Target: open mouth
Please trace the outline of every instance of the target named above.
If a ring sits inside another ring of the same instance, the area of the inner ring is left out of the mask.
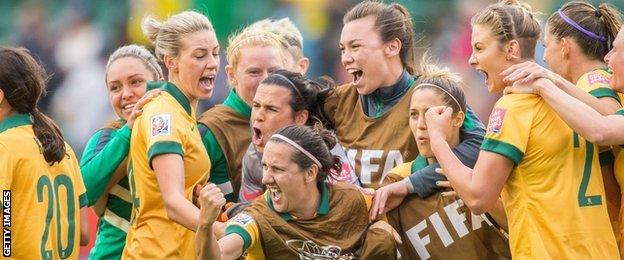
[[[273,202],[277,202],[282,196],[282,193],[280,188],[276,187],[267,187],[267,188],[271,193],[271,197],[273,201]]]
[[[487,84],[489,77],[488,73],[486,71],[479,69],[477,69],[477,72],[479,72],[483,74],[484,76],[484,80],[486,84]]]
[[[348,69],[348,73],[350,73],[351,74],[353,78],[352,85],[358,85],[360,82],[363,76],[363,74],[362,70],[356,69]]]
[[[199,80],[199,86],[204,89],[208,90],[212,90],[215,80],[215,75],[209,75],[207,76],[202,76]]]
[[[256,127],[252,127],[253,132],[252,139],[252,143],[257,146],[259,146],[262,142],[263,135],[261,130],[260,129]]]
[[[134,108],[136,103],[136,102],[128,104],[127,104],[122,107],[122,112],[125,113],[130,114]]]

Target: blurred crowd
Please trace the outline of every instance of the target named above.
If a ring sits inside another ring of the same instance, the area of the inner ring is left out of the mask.
[[[304,35],[305,54],[312,61],[308,75],[315,76],[329,75],[339,83],[348,81],[346,72],[340,64],[339,38],[343,14],[358,1],[349,0],[166,0],[2,0],[0,4],[0,12],[5,16],[0,26],[0,44],[24,46],[41,60],[50,76],[47,95],[41,102],[42,109],[60,125],[67,139],[76,150],[76,154],[82,154],[81,148],[93,132],[114,117],[109,104],[104,77],[105,59],[116,47],[130,43],[148,44],[141,31],[140,22],[144,16],[151,15],[161,19],[182,10],[193,9],[204,13],[211,18],[223,50],[225,50],[228,35],[257,20],[270,17],[277,18],[288,17],[296,23]],[[397,0],[408,8],[414,18],[421,53],[427,52],[434,60],[450,67],[461,75],[465,82],[468,102],[482,119],[487,118],[497,97],[487,92],[481,75],[477,74],[467,63],[471,51],[469,18],[492,1],[480,0]],[[202,104],[200,112],[222,102],[229,90],[222,68],[217,81],[217,87],[212,99]],[[563,4],[563,0],[534,0],[529,2],[535,10],[544,14],[542,20]],[[624,1],[615,1],[611,3],[624,9]],[[541,60],[541,45],[538,45],[537,58]],[[221,66],[227,65],[223,54]]]

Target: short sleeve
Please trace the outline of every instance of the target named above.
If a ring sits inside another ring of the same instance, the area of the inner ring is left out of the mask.
[[[8,149],[2,144],[0,144],[0,185],[3,190],[9,190],[12,184],[13,172],[15,164],[11,155]]]
[[[243,211],[238,214],[231,219],[227,221],[224,235],[235,234],[239,235],[244,241],[243,252],[244,252],[256,245],[259,241],[260,235],[258,227],[255,221],[252,216],[247,213]]]
[[[487,151],[499,154],[513,161],[516,165],[520,163],[526,150],[527,146],[533,118],[535,104],[539,97],[532,95],[518,94],[504,95],[496,104],[490,116],[484,141],[481,147],[481,150]]]
[[[178,154],[184,157],[183,144],[184,133],[189,131],[184,131],[184,127],[190,127],[183,116],[179,115],[179,112],[164,100],[164,96],[158,100],[149,104],[150,106],[144,113],[140,127],[146,139],[148,153],[147,156],[150,167],[152,159],[158,155],[165,154]]]
[[[609,83],[609,79],[611,75],[607,72],[600,70],[595,70],[580,77],[576,85],[586,92],[597,98],[609,97],[614,99],[620,103],[621,101],[619,97],[614,90],[610,87]]]

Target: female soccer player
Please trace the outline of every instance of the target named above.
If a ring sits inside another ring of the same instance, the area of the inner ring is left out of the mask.
[[[209,98],[212,94],[214,82],[219,65],[219,47],[214,30],[208,18],[201,14],[191,11],[186,11],[170,17],[162,23],[150,18],[144,19],[144,32],[154,44],[157,58],[163,61],[168,70],[168,80],[148,84],[148,88],[157,87],[162,89],[162,93],[143,108],[143,114],[136,119],[131,136],[129,179],[131,195],[133,200],[133,217],[122,258],[139,259],[154,258],[187,259],[194,257],[193,233],[199,222],[199,209],[191,201],[193,187],[199,183],[205,183],[210,169],[210,162],[197,128],[195,116],[195,110],[199,100]]]
[[[88,239],[81,239],[81,223],[85,220],[79,209],[87,205],[85,189],[74,152],[64,139],[57,125],[39,110],[36,103],[45,92],[45,84],[47,76],[43,68],[26,49],[0,46],[0,121],[0,187],[3,191],[2,205],[10,205],[10,215],[2,215],[11,219],[8,235],[4,228],[3,239],[10,239],[10,258],[19,259],[77,259],[80,244],[88,243]],[[4,246],[3,253],[8,249]]]
[[[232,89],[223,104],[205,112],[198,118],[200,134],[211,159],[211,168],[210,179],[212,183],[217,184],[229,201],[237,201],[241,183],[241,168],[243,156],[251,141],[250,117],[252,100],[259,84],[264,79],[273,71],[285,67],[286,61],[294,60],[288,64],[297,62],[290,52],[290,43],[301,46],[301,41],[295,42],[287,41],[288,38],[298,38],[290,35],[300,35],[299,31],[288,21],[282,28],[294,28],[293,30],[279,29],[285,31],[280,35],[274,32],[269,26],[274,22],[263,20],[251,25],[229,38],[227,53],[229,63],[225,69]],[[307,69],[307,63],[303,70]]]
[[[501,194],[509,224],[512,258],[555,259],[587,258],[598,259],[617,259],[619,255],[603,199],[604,188],[599,169],[597,154],[590,143],[574,138],[573,132],[542,99],[534,95],[518,94],[504,96],[498,100],[491,114],[482,150],[473,169],[464,166],[452,153],[444,137],[444,132],[452,113],[450,108],[440,107],[430,108],[426,114],[430,145],[452,186],[473,213],[479,214],[491,210],[496,204]],[[490,92],[502,92],[505,85],[499,73],[512,65],[533,59],[535,45],[541,34],[539,24],[527,7],[512,0],[492,5],[475,15],[472,20],[472,44],[473,50],[469,63],[487,76],[485,82]],[[577,167],[577,161],[584,161],[584,167]]]
[[[524,64],[515,66],[503,72],[503,75],[512,80],[525,79],[524,75],[530,75],[533,69],[545,75],[552,74],[552,78],[556,80],[561,89],[580,100],[593,107],[603,115],[613,114],[621,106],[617,95],[609,86],[609,80],[611,76],[603,60],[610,49],[611,41],[617,36],[617,31],[622,23],[620,19],[621,15],[618,10],[605,3],[596,8],[587,2],[575,1],[566,4],[548,18],[545,31],[545,50],[544,59],[552,69],[554,74],[534,63],[528,62]],[[624,172],[613,175],[613,154],[609,146],[601,149],[600,158],[601,169],[605,185],[606,201],[608,210],[617,239],[621,237],[619,225],[620,219],[618,215],[620,211],[621,193],[622,188],[617,185],[616,177],[620,179],[619,183],[624,184]],[[619,165],[624,165],[624,161],[620,161]],[[622,172],[624,167],[619,167]],[[623,248],[621,243],[619,248]],[[576,82],[576,86],[572,82]]]
[[[142,105],[151,99],[152,93],[145,96],[147,81],[163,80],[163,73],[155,57],[145,47],[134,45],[128,45],[119,48],[110,56],[106,68],[106,83],[112,108],[119,118],[96,132],[90,139],[84,151],[81,161],[81,171],[84,179],[90,206],[95,205],[95,209],[100,218],[96,242],[89,256],[90,259],[120,259],[126,240],[126,233],[130,226],[130,219],[132,204],[128,183],[127,170],[127,158],[130,147],[130,140],[131,130],[136,117],[140,114]]]
[[[404,116],[409,107],[409,97],[421,73],[415,60],[415,43],[412,19],[405,7],[399,4],[387,4],[375,1],[366,1],[357,5],[345,14],[340,43],[342,64],[353,77],[353,82],[338,87],[329,93],[325,101],[324,110],[333,124],[337,136],[350,158],[354,160],[354,168],[364,187],[377,188],[388,171],[397,165],[414,160],[418,153],[416,142],[408,131],[404,131],[408,126],[408,118]],[[468,160],[466,155],[477,151],[484,131],[481,124],[468,108],[466,119],[462,132],[467,138],[454,149],[462,160]],[[423,174],[412,174],[409,189],[424,197],[438,189],[434,183],[442,177],[434,172],[436,165],[431,165],[419,171]]]
[[[225,201],[223,195],[213,183],[203,188],[200,195],[201,213],[201,220],[196,239],[199,258],[204,259],[236,259],[243,255],[248,259],[298,259],[298,253],[288,246],[294,242],[310,241],[319,246],[333,246],[334,257],[354,253],[361,249],[361,259],[395,259],[395,233],[387,223],[380,221],[369,227],[367,212],[370,205],[370,197],[365,196],[354,186],[341,183],[326,184],[325,180],[330,171],[339,171],[340,166],[335,157],[331,155],[329,147],[335,146],[336,140],[328,131],[316,131],[306,126],[292,126],[283,128],[270,137],[264,149],[262,182],[268,187],[267,192],[227,223],[226,235],[217,241],[211,228]]]
[[[498,228],[507,225],[501,202],[490,214],[494,219],[486,214],[478,215],[472,213],[457,196],[446,196],[440,191],[424,199],[415,195],[409,196],[395,209],[388,213],[389,222],[400,234],[404,243],[398,246],[401,256],[406,259],[439,259],[450,258],[473,259],[485,259],[510,258],[508,241]],[[401,165],[391,170],[384,181],[385,184],[401,182],[414,171],[421,169],[436,161],[429,144],[429,137],[425,120],[425,113],[429,108],[439,106],[449,106],[452,110],[451,120],[444,130],[444,138],[451,148],[460,143],[460,129],[463,123],[466,104],[461,81],[457,76],[447,71],[438,69],[432,66],[427,66],[419,85],[416,86],[411,98],[409,114],[409,126],[418,146],[419,154],[415,160]],[[378,196],[384,196],[384,186],[376,191],[371,219],[376,218],[375,207],[379,200]],[[475,165],[478,153],[474,153],[471,167]]]
[[[253,133],[252,140],[243,159],[243,176],[239,200],[243,202],[251,201],[265,192],[262,182],[262,167],[261,160],[264,147],[274,132],[283,127],[290,125],[304,125],[313,126],[317,124],[326,124],[327,120],[322,112],[320,105],[320,99],[331,87],[308,79],[299,73],[283,70],[279,70],[274,72],[261,83],[254,97],[253,102],[251,121]],[[341,172],[333,173],[330,181],[341,181],[361,186],[358,181],[341,146],[337,145],[332,147],[331,152],[341,160]]]

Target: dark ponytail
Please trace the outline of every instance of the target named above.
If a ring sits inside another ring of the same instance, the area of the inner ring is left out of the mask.
[[[43,154],[46,161],[51,164],[61,161],[66,153],[64,140],[61,132],[57,125],[37,108],[37,103],[40,97],[45,94],[45,87],[47,79],[47,74],[41,65],[30,53],[27,49],[3,46],[0,46],[0,80],[0,88],[3,92],[6,100],[13,110],[22,114],[31,114],[33,121],[33,130],[35,135],[43,147]]]
[[[291,97],[290,106],[294,113],[306,109],[309,113],[308,119],[305,125],[312,126],[320,124],[327,128],[331,128],[331,122],[325,114],[323,107],[324,99],[327,94],[334,86],[333,80],[328,77],[321,77],[318,81],[310,80],[301,74],[282,69],[275,71],[262,81],[262,84],[267,84],[279,86],[288,89]]]

